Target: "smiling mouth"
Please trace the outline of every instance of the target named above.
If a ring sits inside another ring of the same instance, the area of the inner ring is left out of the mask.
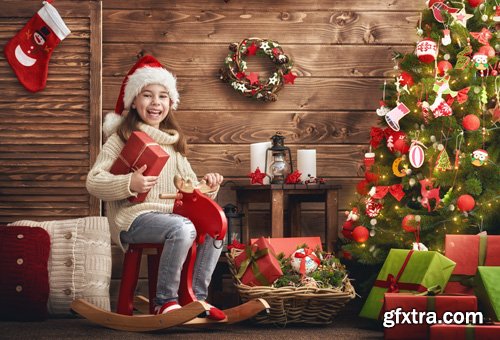
[[[162,111],[160,110],[156,110],[151,109],[147,110],[147,112],[148,116],[155,117],[160,117],[162,113]]]

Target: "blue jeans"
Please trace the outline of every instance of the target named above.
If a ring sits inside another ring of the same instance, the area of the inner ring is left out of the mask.
[[[159,263],[156,302],[158,306],[171,301],[177,301],[182,268],[188,253],[197,235],[195,227],[189,219],[176,214],[168,214],[157,212],[149,212],[141,215],[136,218],[128,231],[122,232],[120,236],[122,243],[163,243],[164,247]],[[206,300],[211,277],[220,256],[222,249],[221,245],[222,241],[216,241],[207,235],[204,243],[198,246],[193,275],[193,291],[197,299],[202,301]]]

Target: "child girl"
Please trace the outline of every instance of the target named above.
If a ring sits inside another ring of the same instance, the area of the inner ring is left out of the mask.
[[[163,243],[164,246],[159,265],[155,313],[162,314],[180,308],[178,301],[178,291],[183,264],[196,236],[196,229],[189,219],[172,213],[174,200],[159,199],[159,193],[176,193],[173,178],[177,173],[185,179],[198,180],[186,158],[186,139],[180,130],[175,118],[174,113],[179,101],[175,77],[168,71],[152,56],[144,56],[133,67],[123,81],[115,112],[106,115],[103,128],[105,134],[109,136],[87,178],[86,186],[90,193],[106,202],[112,240],[125,251],[130,243]],[[109,171],[133,130],[142,130],[163,147],[170,157],[159,176],[143,176],[146,165],[127,175],[113,175]],[[196,261],[193,274],[193,290],[197,299],[203,302],[207,297],[207,292],[211,277],[221,252],[220,244],[207,235],[205,242],[198,247]],[[214,189],[224,180],[219,173],[208,173],[202,178]],[[226,314],[211,305],[209,318],[219,320],[224,319]],[[145,201],[138,203],[130,203],[126,198],[149,191]],[[208,196],[214,199],[216,191]],[[129,111],[122,115],[123,110]]]

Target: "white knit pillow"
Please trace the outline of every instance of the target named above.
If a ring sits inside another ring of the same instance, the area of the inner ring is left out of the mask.
[[[41,227],[49,233],[51,240],[51,247],[48,265],[50,291],[48,302],[48,313],[55,316],[71,315],[70,306],[73,299],[82,298],[98,307],[110,311],[109,289],[112,263],[109,227],[106,217],[86,217],[77,219],[36,222],[38,221],[23,220],[8,224],[12,226],[22,226]]]

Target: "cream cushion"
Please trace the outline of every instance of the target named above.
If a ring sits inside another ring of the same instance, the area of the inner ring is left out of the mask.
[[[57,316],[71,315],[70,306],[74,299],[82,298],[98,307],[110,311],[110,305],[109,290],[112,266],[110,236],[108,221],[106,217],[86,217],[74,219],[38,222],[40,221],[20,220],[8,225],[13,226],[20,226],[41,227],[49,233],[51,240],[51,249],[48,263],[49,283],[50,289],[48,303],[48,311],[50,315]]]

